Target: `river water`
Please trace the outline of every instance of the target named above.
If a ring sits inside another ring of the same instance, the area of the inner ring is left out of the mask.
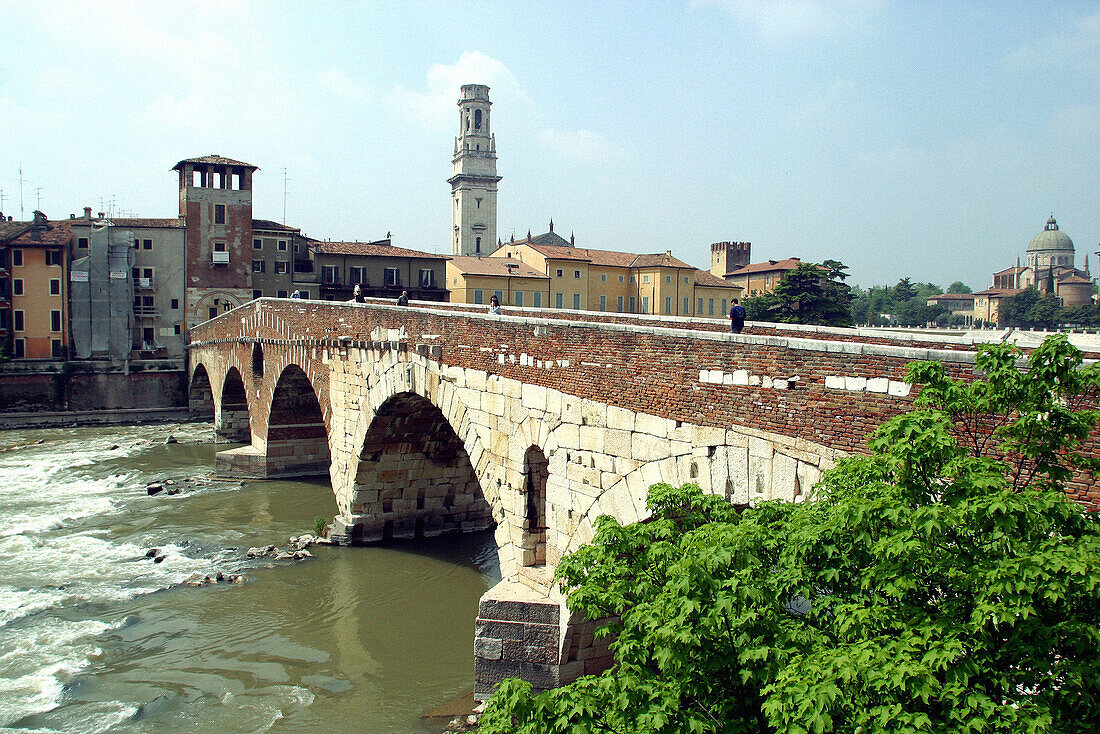
[[[421,720],[421,714],[472,689],[474,620],[479,596],[500,577],[491,532],[368,548],[312,547],[315,558],[294,562],[245,558],[249,546],[285,545],[289,537],[311,532],[316,517],[332,518],[337,508],[327,480],[231,482],[212,478],[214,446],[210,424],[0,431],[0,732],[265,732],[440,732],[440,723]],[[182,585],[192,574],[246,573],[246,584]],[[180,494],[147,496],[147,483],[172,479]],[[165,557],[159,564],[145,554],[154,547]]]

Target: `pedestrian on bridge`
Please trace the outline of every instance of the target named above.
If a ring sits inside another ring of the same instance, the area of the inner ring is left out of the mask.
[[[729,315],[731,323],[731,329],[732,333],[739,334],[743,331],[746,315],[746,311],[744,307],[739,304],[738,299],[733,299],[733,303]]]
[[[408,296],[407,291],[402,291],[402,294],[398,298],[396,303],[400,306],[408,306],[409,300]]]
[[[496,295],[493,295],[490,300],[490,306],[488,312],[490,314],[497,315],[501,315],[501,308],[500,303]]]
[[[353,301],[357,303],[364,303],[365,301],[360,284],[355,284],[353,291]]]

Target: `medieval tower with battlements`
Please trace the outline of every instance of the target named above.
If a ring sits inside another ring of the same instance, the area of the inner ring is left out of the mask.
[[[488,255],[497,247],[497,184],[501,178],[497,173],[495,138],[491,131],[489,86],[470,83],[462,86],[459,102],[459,134],[455,140],[452,177],[448,181],[452,188],[452,255]]]

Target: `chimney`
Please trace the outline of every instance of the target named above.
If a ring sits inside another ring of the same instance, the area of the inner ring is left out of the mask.
[[[102,219],[105,217],[105,213],[103,212],[98,212],[98,219]]]
[[[91,217],[92,210],[90,206],[85,206],[84,209],[84,218],[90,221]]]
[[[40,211],[35,210],[33,214],[34,220],[33,218],[34,226],[39,227],[45,227],[47,223],[47,218],[45,214]]]

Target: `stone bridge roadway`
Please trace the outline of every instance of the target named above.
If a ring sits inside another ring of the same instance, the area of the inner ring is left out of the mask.
[[[955,375],[970,375],[975,353],[964,338],[901,342],[882,335],[837,329],[753,326],[745,335],[731,335],[721,320],[512,309],[501,317],[455,304],[407,307],[261,298],[192,329],[189,350],[192,410],[213,416],[217,441],[247,444],[217,454],[217,472],[230,476],[265,477],[328,473],[338,509],[331,536],[347,544],[495,528],[503,581],[481,599],[475,640],[476,694],[482,699],[503,676],[520,675],[543,689],[608,665],[607,644],[592,640],[591,624],[571,617],[549,582],[560,557],[592,539],[595,518],[606,513],[626,523],[644,517],[646,492],[650,484],[691,482],[740,504],[772,497],[799,501],[841,454],[862,449],[866,434],[884,418],[909,408],[912,396],[903,372],[911,359],[941,359]]]

